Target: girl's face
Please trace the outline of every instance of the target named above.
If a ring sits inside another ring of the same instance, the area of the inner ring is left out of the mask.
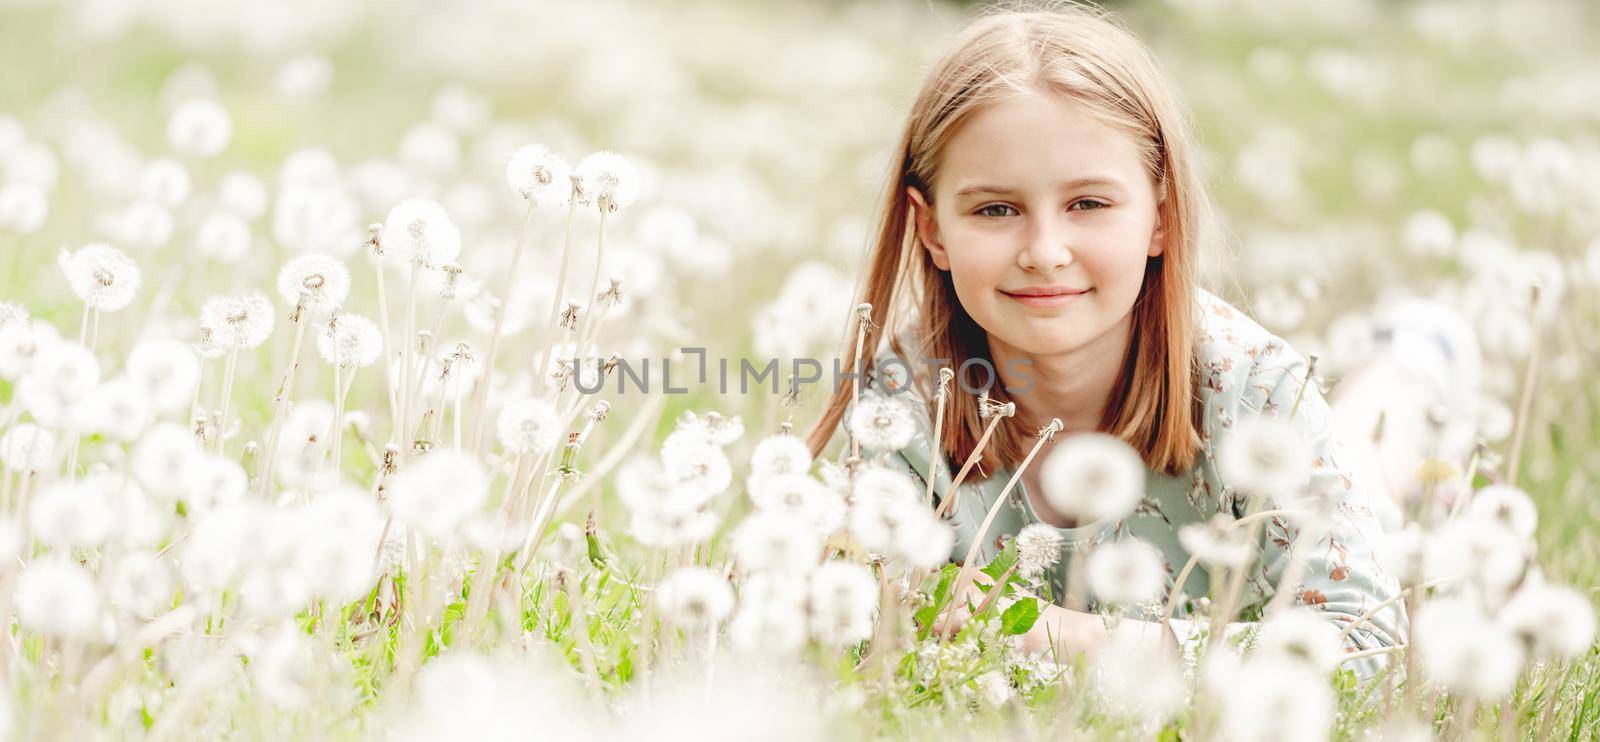
[[[1032,93],[985,107],[963,124],[948,143],[933,190],[937,200],[932,209],[917,188],[907,189],[915,207],[918,234],[939,270],[949,271],[958,300],[995,344],[1035,357],[1075,352],[1128,331],[1128,316],[1142,286],[1147,261],[1163,251],[1154,186],[1130,137],[1096,120],[1071,99],[1056,94]]]

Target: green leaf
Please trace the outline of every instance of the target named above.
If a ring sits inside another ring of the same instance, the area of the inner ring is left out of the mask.
[[[1013,537],[1007,540],[1003,549],[992,561],[981,570],[985,574],[993,580],[998,580],[1004,572],[1010,568],[1017,560],[1016,541]]]
[[[1038,601],[1033,598],[1024,598],[1017,601],[1005,610],[1001,617],[1001,633],[1008,635],[1020,635],[1029,631],[1038,619],[1040,612]]]
[[[954,580],[959,570],[959,565],[953,564],[947,564],[940,571],[938,581],[934,589],[931,604],[923,607],[914,614],[914,618],[918,627],[918,639],[926,639],[931,635],[932,625],[939,613],[948,603],[952,590]]]

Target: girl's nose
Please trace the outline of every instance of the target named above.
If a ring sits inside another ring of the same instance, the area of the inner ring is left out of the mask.
[[[1056,270],[1070,265],[1073,260],[1073,251],[1070,245],[1071,226],[1061,224],[1053,218],[1031,220],[1025,244],[1018,257],[1018,267],[1048,275]]]

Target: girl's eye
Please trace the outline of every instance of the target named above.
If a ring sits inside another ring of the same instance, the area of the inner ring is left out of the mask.
[[[997,213],[993,210],[1002,209],[1014,211],[1009,205],[997,203],[986,205],[975,212],[978,216],[993,217],[1001,217],[1010,215],[1005,213]]]
[[[1096,199],[1082,199],[1069,206],[1069,210],[1092,210],[1106,208],[1111,205],[1107,203]],[[1089,204],[1092,205],[1082,209],[1078,209],[1079,205]]]

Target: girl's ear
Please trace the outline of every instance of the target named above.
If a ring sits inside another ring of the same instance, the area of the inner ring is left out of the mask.
[[[1165,245],[1165,232],[1162,221],[1162,214],[1159,203],[1156,212],[1156,219],[1147,253],[1149,257],[1156,257],[1163,254]]]
[[[938,233],[938,229],[933,210],[919,189],[914,186],[907,186],[907,193],[912,202],[912,209],[918,242],[928,251],[933,262],[938,269],[944,271],[950,271],[950,261]]]

